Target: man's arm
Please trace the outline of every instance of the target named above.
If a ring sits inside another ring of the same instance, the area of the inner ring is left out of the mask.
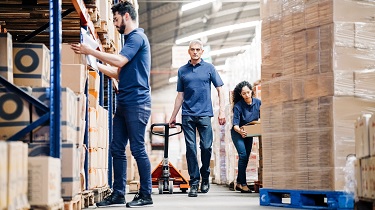
[[[71,48],[75,53],[80,54],[91,55],[95,57],[101,61],[109,64],[116,67],[122,67],[130,61],[125,57],[121,55],[119,55],[103,52],[99,51],[95,49],[90,48],[89,46],[85,44],[80,43],[78,44],[71,44]]]
[[[182,92],[178,92],[178,93],[175,100],[174,109],[170,118],[169,123],[170,127],[174,127],[174,125],[176,122],[176,117],[178,112],[182,105],[183,101],[184,93]]]
[[[219,99],[219,114],[218,118],[219,122],[220,125],[224,125],[226,123],[225,114],[225,110],[224,95],[222,87],[220,86],[221,87],[216,87],[218,93]]]
[[[99,69],[99,71],[100,71],[106,75],[117,80],[118,80],[119,75],[118,72],[119,72],[118,70],[119,68],[117,67],[109,66],[99,63],[97,63],[97,65]]]

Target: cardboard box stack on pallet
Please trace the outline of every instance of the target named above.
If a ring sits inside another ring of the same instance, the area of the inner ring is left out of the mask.
[[[356,152],[355,168],[356,188],[356,192],[355,190],[357,200],[372,200],[372,203],[375,203],[375,112],[371,113],[361,114],[358,118],[355,123],[355,130]]]
[[[371,36],[375,25],[372,21],[375,3],[367,1],[343,0],[312,0],[308,1],[296,0],[272,1],[261,1],[262,35],[262,116],[264,167],[264,187],[278,189],[343,190],[345,183],[344,168],[348,154],[354,154],[354,127],[353,122],[361,111],[372,110],[375,105],[374,92],[370,84],[374,84],[373,71],[368,70],[373,64],[375,60],[374,36]]]

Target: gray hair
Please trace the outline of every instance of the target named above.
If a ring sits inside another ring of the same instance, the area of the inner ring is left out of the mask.
[[[191,45],[195,44],[199,44],[201,49],[203,49],[203,43],[199,40],[192,40],[191,42],[190,40],[189,47],[191,47]]]

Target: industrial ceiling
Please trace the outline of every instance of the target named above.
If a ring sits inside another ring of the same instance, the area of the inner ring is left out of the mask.
[[[185,42],[180,44],[176,44],[176,40],[192,35],[224,27],[229,27],[232,25],[250,22],[260,20],[260,0],[217,0],[199,7],[186,11],[182,12],[181,7],[186,4],[193,2],[195,0],[138,0],[139,8],[139,23],[140,27],[145,29],[145,32],[148,36],[151,46],[152,61],[151,82],[153,89],[163,88],[169,82],[169,78],[177,75],[177,68],[172,65],[172,51],[172,47],[177,46],[187,46],[190,42]],[[209,46],[211,51],[241,46],[250,45],[255,32],[253,27],[246,27],[246,28],[219,33],[213,35],[200,37],[198,39],[202,40],[206,46]],[[231,53],[219,54],[211,57],[212,63],[216,66],[224,65],[227,58],[240,53],[240,51]],[[182,53],[188,56],[187,48]]]
[[[193,0],[138,0],[139,10],[139,27],[144,28],[151,45],[152,62],[151,77],[151,85],[154,91],[170,84],[169,79],[177,74],[177,66],[172,66],[172,62],[176,63],[176,56],[181,56],[187,63],[188,59],[187,47],[189,40],[176,44],[177,40],[204,32],[226,28],[229,29],[215,34],[196,37],[204,42],[206,46],[211,48],[204,51],[213,51],[235,47],[249,45],[254,37],[254,27],[245,27],[241,29],[230,28],[231,26],[260,20],[260,0],[209,0],[210,3],[182,12],[181,7],[195,1]],[[14,42],[39,42],[44,43],[49,47],[49,9],[47,0],[0,0],[0,25],[2,25],[12,34]],[[80,20],[78,15],[70,1],[63,0],[62,11],[63,15],[62,22],[62,42],[77,42],[80,38]],[[212,62],[215,66],[219,66],[224,65],[226,59],[241,52],[240,50],[232,53],[222,53],[211,56]],[[185,46],[186,50],[178,51],[172,57],[172,49],[182,48],[179,46]],[[92,9],[95,4],[87,5],[87,9]],[[103,40],[103,34],[99,34]]]

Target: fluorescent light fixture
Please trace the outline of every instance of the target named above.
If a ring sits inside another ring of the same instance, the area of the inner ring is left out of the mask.
[[[248,49],[250,45],[246,45],[244,46],[240,46],[236,47],[228,48],[217,50],[212,51],[208,54],[210,54],[210,56],[214,56],[223,54],[232,53]]]
[[[182,12],[193,9],[200,6],[216,1],[217,0],[201,0],[197,1],[183,5],[182,4],[181,10]]]
[[[169,79],[169,83],[176,83],[178,79],[178,77],[176,76],[171,77]]]
[[[209,36],[225,32],[232,31],[240,29],[254,27],[260,23],[260,21],[249,21],[251,22],[247,22],[225,26],[214,29],[213,29],[199,33],[186,37],[179,39],[176,40],[176,44],[179,44],[191,41],[191,40],[198,39],[202,37]]]

